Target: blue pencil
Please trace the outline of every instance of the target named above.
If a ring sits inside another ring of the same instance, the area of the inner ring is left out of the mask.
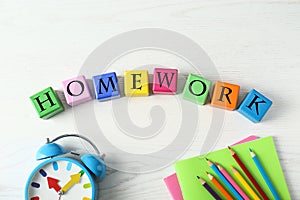
[[[242,197],[233,187],[223,175],[219,170],[215,164],[214,164],[206,158],[205,158],[208,163],[208,164],[221,180],[229,189],[238,200],[245,200]]]
[[[252,150],[253,149],[249,148],[250,152],[250,154],[255,163],[256,166],[259,170],[264,179],[273,195],[276,200],[280,200],[280,198],[274,187],[271,182],[262,166],[260,162],[255,154]]]

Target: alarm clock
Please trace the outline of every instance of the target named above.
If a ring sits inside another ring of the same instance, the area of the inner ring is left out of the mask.
[[[30,175],[26,184],[25,195],[25,200],[96,200],[98,195],[98,189],[97,178],[103,179],[106,173],[106,166],[103,160],[103,156],[100,157],[100,153],[96,146],[87,138],[81,135],[73,134],[68,134],[66,135],[62,135],[52,140],[47,139],[47,143],[40,148],[37,152],[36,157],[37,160],[42,160],[47,159],[37,166]],[[67,152],[65,148],[54,142],[65,137],[78,137],[88,142],[93,148],[96,151],[97,155],[89,154],[82,154],[75,152]]]

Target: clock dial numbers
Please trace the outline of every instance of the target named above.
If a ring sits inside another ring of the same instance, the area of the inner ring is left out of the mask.
[[[95,188],[92,185],[92,177],[86,173],[81,166],[74,161],[65,160],[65,158],[58,159],[53,162],[46,163],[46,164],[41,166],[32,176],[28,184],[27,190],[28,198],[25,200],[46,200],[50,199],[73,200],[93,200],[92,196],[93,196]],[[59,191],[63,191],[63,194],[60,195]],[[65,185],[61,184],[65,183]]]
[[[72,163],[70,161],[67,165],[66,170],[69,171],[72,169]]]
[[[43,177],[47,177],[47,173],[42,169],[40,169],[39,172]]]
[[[53,165],[53,168],[56,172],[59,168],[58,165],[56,161],[55,161],[51,164]]]
[[[40,188],[40,184],[35,182],[33,182],[32,181],[31,186],[36,188]]]
[[[86,189],[87,189],[91,187],[91,183],[87,183],[82,186]]]

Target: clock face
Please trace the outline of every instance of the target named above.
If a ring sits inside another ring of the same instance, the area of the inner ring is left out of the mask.
[[[82,164],[77,161],[73,159],[67,158],[55,158],[47,161],[38,166],[33,172],[30,177],[27,183],[26,190],[26,200],[95,200],[95,185],[93,179],[91,175]]]

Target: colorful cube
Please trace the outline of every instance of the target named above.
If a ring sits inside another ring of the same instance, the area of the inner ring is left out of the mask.
[[[91,100],[92,98],[86,79],[84,76],[79,76],[63,81],[62,83],[63,87],[63,91],[68,105],[73,106],[86,102]]]
[[[95,90],[96,99],[100,101],[102,101],[120,97],[120,91],[119,89],[117,77],[115,72],[110,72],[112,73],[100,74],[102,75],[93,76],[93,82]]]
[[[240,87],[240,86],[228,83],[216,81],[211,102],[211,106],[229,110],[233,110],[236,109]]]
[[[189,74],[188,78],[185,85],[183,92],[183,98],[198,104],[202,104],[201,105],[205,104],[207,97],[209,93],[211,82],[210,80],[202,78],[202,77],[193,74]]]
[[[148,96],[149,94],[149,88],[148,71],[146,70],[132,70],[128,71],[125,71],[124,74],[124,91],[126,96]]]
[[[247,95],[239,107],[237,111],[253,122],[255,123],[260,122],[270,108],[272,104],[272,101],[254,89],[252,89]]]
[[[159,68],[155,68],[154,70],[153,77],[153,81],[152,90],[154,94],[176,94],[177,88],[177,82],[178,70],[176,69]]]
[[[60,100],[55,92],[52,88],[53,87],[49,87],[35,94],[30,97],[31,101],[33,104],[40,118],[47,119],[65,110]]]

